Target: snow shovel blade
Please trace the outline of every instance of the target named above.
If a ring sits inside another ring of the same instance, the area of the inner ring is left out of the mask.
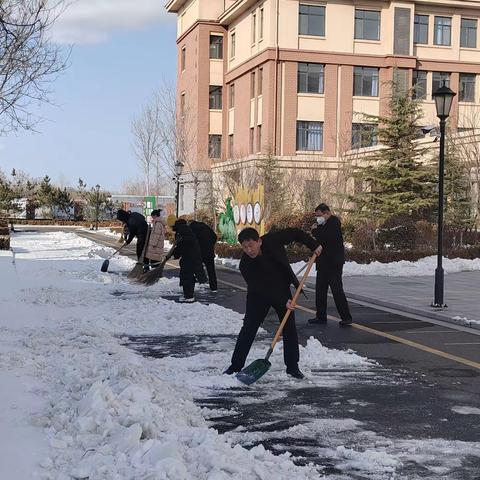
[[[101,268],[101,272],[105,272],[104,273],[108,271],[109,263],[109,259],[106,259],[102,264]]]
[[[263,376],[270,368],[271,364],[268,360],[264,359],[257,359],[241,371],[236,374],[236,378],[243,383],[247,385],[251,385]]]

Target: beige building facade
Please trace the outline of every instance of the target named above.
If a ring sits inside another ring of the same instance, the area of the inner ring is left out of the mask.
[[[480,102],[480,39],[479,35],[480,1],[460,0],[379,1],[367,0],[171,0],[166,7],[168,11],[177,14],[178,79],[177,84],[179,115],[187,120],[194,134],[191,162],[195,170],[219,172],[254,163],[260,157],[271,153],[285,169],[302,169],[326,172],[340,169],[346,156],[375,147],[375,126],[364,119],[363,114],[381,115],[385,113],[393,79],[402,88],[415,87],[423,106],[423,116],[419,123],[426,128],[438,124],[432,93],[445,82],[456,94],[449,123],[452,130],[464,131],[476,128]]]

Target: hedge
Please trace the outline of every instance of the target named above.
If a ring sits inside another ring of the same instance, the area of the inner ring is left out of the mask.
[[[401,261],[415,261],[428,256],[436,255],[436,251],[427,249],[394,251],[385,250],[373,251],[365,251],[350,249],[346,249],[346,260],[355,262],[361,264],[368,264],[375,261],[382,263],[387,263]],[[447,250],[444,254],[447,258],[460,258],[471,259],[480,258],[480,245],[470,246],[470,247]],[[232,258],[237,259],[241,258],[242,250],[239,245],[233,246],[219,241],[216,245],[216,253],[221,258]],[[310,251],[304,247],[294,245],[287,247],[287,251],[290,262],[307,261],[310,255]]]
[[[96,223],[93,221],[82,221],[54,219],[38,219],[34,220],[16,219],[9,219],[7,223],[12,223],[15,225],[49,225],[72,226],[78,226],[89,227]],[[102,220],[98,222],[98,227],[108,227],[119,226],[120,222],[117,220]]]

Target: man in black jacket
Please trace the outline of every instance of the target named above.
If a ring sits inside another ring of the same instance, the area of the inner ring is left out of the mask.
[[[298,288],[299,283],[289,263],[285,246],[293,242],[297,242],[307,246],[317,255],[321,254],[322,249],[312,237],[299,229],[291,228],[269,233],[261,237],[254,228],[246,228],[239,233],[238,240],[244,252],[240,262],[240,270],[247,284],[247,290],[246,311],[243,325],[237,339],[230,366],[224,373],[231,374],[242,370],[258,329],[272,306],[281,321],[287,309],[287,304],[292,297],[290,289],[291,284]],[[299,353],[298,340],[295,322],[294,312],[292,311],[283,331],[284,353],[284,359],[287,369],[287,374],[300,379],[304,377],[298,367]]]
[[[180,298],[180,302],[185,303],[191,303],[195,301],[194,294],[195,282],[206,283],[207,279],[203,267],[200,248],[197,240],[193,232],[184,219],[177,220],[172,228],[175,233],[175,248],[173,253],[174,259],[180,259],[180,286],[182,286],[184,295]]]
[[[145,245],[148,229],[148,225],[144,216],[136,212],[128,212],[120,208],[117,212],[117,219],[123,223],[127,230],[126,243],[127,245],[131,243],[134,238],[137,237],[136,253],[138,261],[141,258]],[[144,257],[144,264],[148,269],[149,260]]]
[[[345,259],[344,245],[340,219],[332,214],[329,207],[324,202],[316,207],[315,212],[317,223],[312,228],[312,234],[323,248],[323,253],[317,260],[316,293],[316,317],[309,320],[310,324],[323,324],[327,322],[327,297],[328,289],[330,286],[337,310],[341,318],[340,326],[350,326],[352,323],[352,318],[344,291],[342,279],[343,267]]]
[[[218,288],[215,266],[215,244],[217,240],[217,236],[213,230],[206,223],[194,220],[189,223],[191,229],[197,238],[200,248],[202,260],[207,270],[209,285],[212,292],[216,292]]]

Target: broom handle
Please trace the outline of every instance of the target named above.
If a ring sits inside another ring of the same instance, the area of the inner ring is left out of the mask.
[[[110,259],[114,256],[119,252],[127,245],[125,241],[122,246],[115,251],[109,258]]]
[[[314,253],[310,259],[306,267],[306,270],[294,295],[291,304],[294,308],[296,306],[296,302],[303,288],[304,284],[317,257]],[[280,337],[283,331],[283,329],[290,315],[291,311],[290,309],[287,309],[283,319],[277,331],[270,347],[264,360],[268,360],[272,353],[274,348]]]

